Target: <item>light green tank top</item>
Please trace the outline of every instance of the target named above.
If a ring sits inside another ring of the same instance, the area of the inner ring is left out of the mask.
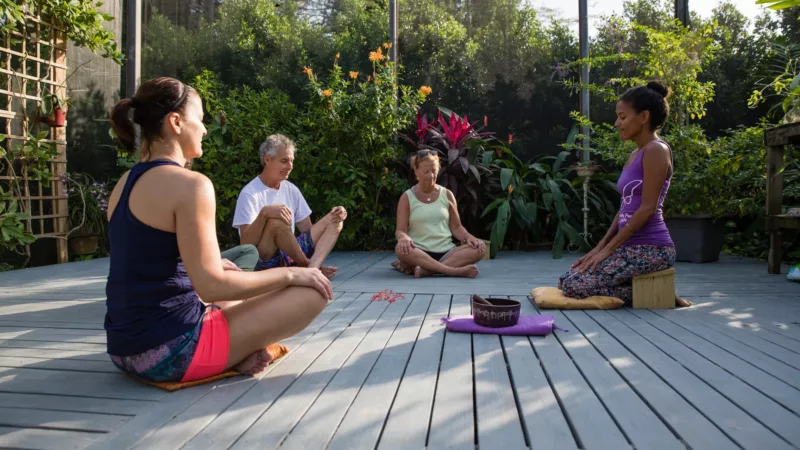
[[[445,189],[437,185],[439,192],[438,197],[433,203],[427,204],[418,200],[412,189],[407,190],[405,194],[409,200],[410,210],[408,229],[408,235],[417,247],[428,252],[444,253],[455,247],[449,225],[450,216],[449,209],[449,203]]]

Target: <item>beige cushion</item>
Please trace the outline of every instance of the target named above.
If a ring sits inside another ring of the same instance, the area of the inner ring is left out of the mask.
[[[593,296],[582,299],[576,299],[568,297],[559,289],[555,287],[540,287],[532,290],[531,294],[537,306],[542,309],[616,309],[624,306],[624,301],[618,298],[603,296]]]

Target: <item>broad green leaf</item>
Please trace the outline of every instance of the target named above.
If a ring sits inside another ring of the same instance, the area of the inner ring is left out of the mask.
[[[575,143],[575,140],[578,133],[579,129],[577,125],[573,124],[573,125],[567,137],[566,142],[567,144],[572,145]]]
[[[554,259],[559,259],[563,256],[564,243],[565,245],[564,235],[562,230],[559,226],[556,231],[556,232],[552,249],[552,254]]]
[[[555,181],[551,179],[547,179],[551,191],[553,195],[553,201],[557,210],[559,217],[563,219],[567,217],[568,213],[564,200],[563,195],[560,189]]]
[[[501,187],[504,191],[507,190],[509,184],[511,183],[514,172],[513,169],[506,168],[502,168],[504,169],[501,169]]]
[[[519,225],[523,228],[529,227],[532,223],[528,214],[526,205],[521,198],[515,198],[512,202],[514,206],[515,213],[521,222]]]
[[[542,194],[542,196],[544,203],[545,210],[550,211],[552,207],[553,198],[553,194],[549,192],[546,192]]]
[[[533,169],[541,173],[546,173],[545,169],[543,168],[541,164],[537,163],[534,163],[529,166],[530,169]]]
[[[477,169],[474,165],[470,165],[469,168],[471,172],[472,172],[476,179],[479,183],[481,182],[481,178],[480,174]]]
[[[482,156],[482,164],[485,166],[489,166],[491,163],[493,155],[492,155],[491,151],[484,151],[483,155]]]
[[[486,207],[483,212],[481,216],[481,218],[485,217],[488,213],[499,207],[502,203],[507,201],[506,197],[502,197],[495,200]]]
[[[558,224],[563,230],[564,234],[566,235],[570,242],[574,244],[584,246],[584,241],[582,237],[578,231],[568,223],[565,221],[563,221]]]
[[[553,166],[553,173],[554,173],[558,172],[565,160],[569,153],[569,152],[565,151],[561,151],[563,152],[560,152]]]
[[[535,224],[537,218],[538,212],[538,206],[536,202],[531,202],[526,205],[526,206],[528,213],[528,215],[532,223]]]

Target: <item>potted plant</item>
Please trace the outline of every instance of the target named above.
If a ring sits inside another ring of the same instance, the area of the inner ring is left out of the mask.
[[[88,174],[75,173],[61,175],[65,184],[68,197],[69,223],[70,228],[69,237],[70,250],[75,255],[87,255],[94,254],[97,250],[98,242],[105,234],[107,222],[106,215],[109,193],[105,184],[94,181]]]
[[[681,262],[704,263],[718,261],[724,242],[724,233],[726,220],[722,217],[719,210],[720,198],[708,194],[708,177],[701,173],[690,174],[675,174],[664,207],[665,222],[676,249],[676,260]]]
[[[39,109],[40,120],[52,127],[64,127],[66,124],[66,117],[70,100],[65,96],[54,94],[48,94],[42,98],[42,99]]]

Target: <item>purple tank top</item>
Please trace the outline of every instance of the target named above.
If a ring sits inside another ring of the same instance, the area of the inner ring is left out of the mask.
[[[618,226],[620,231],[641,205],[643,182],[643,165],[642,160],[645,150],[643,149],[631,163],[623,170],[617,183],[617,190],[622,195]],[[664,221],[662,207],[670,185],[672,173],[670,173],[663,185],[658,201],[656,210],[646,223],[629,238],[622,246],[643,245],[664,246],[673,247],[674,245]],[[657,141],[667,144],[662,139]]]

